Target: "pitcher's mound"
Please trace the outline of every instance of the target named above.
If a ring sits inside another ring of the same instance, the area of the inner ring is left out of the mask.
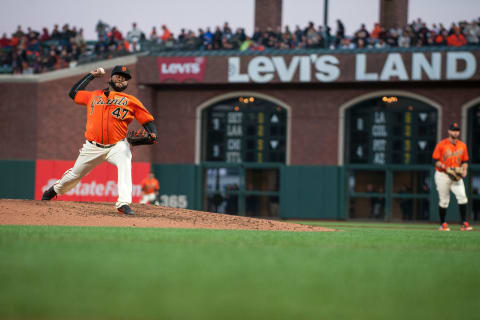
[[[336,230],[320,227],[296,224],[270,220],[190,210],[135,204],[130,207],[137,213],[133,216],[119,214],[116,210],[113,203],[103,203],[56,201],[21,200],[5,199],[0,199],[0,225],[54,225],[77,226],[118,226],[162,228],[188,228],[221,229],[264,230],[289,231],[334,231]]]

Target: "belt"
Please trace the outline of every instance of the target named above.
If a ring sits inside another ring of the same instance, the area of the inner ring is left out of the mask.
[[[106,149],[109,148],[113,147],[115,144],[106,145],[100,144],[94,141],[86,140],[90,143],[98,147]]]

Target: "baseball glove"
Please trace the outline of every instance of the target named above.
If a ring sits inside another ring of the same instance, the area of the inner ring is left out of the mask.
[[[462,179],[462,171],[463,171],[461,167],[457,167],[453,168],[454,167],[450,167],[446,169],[445,172],[449,177],[450,179],[454,181],[458,181]]]
[[[127,140],[132,146],[145,145],[150,145],[155,143],[156,142],[156,138],[154,134],[150,133],[145,130],[141,129],[135,130],[137,131],[132,130],[128,131],[127,136]]]

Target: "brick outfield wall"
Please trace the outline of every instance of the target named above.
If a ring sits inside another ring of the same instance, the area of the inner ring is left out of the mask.
[[[283,84],[257,85],[253,84],[235,85],[177,85],[173,84],[149,86],[138,86],[135,80],[136,66],[131,66],[135,79],[129,83],[127,92],[138,97],[153,114],[159,131],[160,141],[155,146],[134,147],[134,161],[144,161],[162,164],[175,163],[195,163],[196,108],[203,103],[222,94],[244,91],[257,92],[280,100],[292,107],[291,122],[291,165],[337,165],[339,106],[361,95],[380,90],[401,90],[420,95],[436,102],[443,107],[442,135],[446,134],[446,128],[451,121],[460,121],[462,105],[480,96],[480,90],[475,82],[396,83],[371,84],[350,83],[342,84]],[[85,109],[73,103],[67,94],[71,87],[81,76],[39,83],[0,83],[0,110],[4,118],[0,131],[3,138],[0,143],[0,159],[21,159],[25,160],[46,159],[75,160],[84,139],[83,135],[86,118]],[[103,88],[106,84],[97,78],[86,89]]]
[[[74,160],[78,156],[78,152],[85,140],[84,135],[86,120],[86,108],[74,103],[67,94],[71,88],[83,75],[44,82],[16,83],[0,83],[0,111],[4,118],[4,122],[0,128],[0,133],[3,138],[0,143],[0,159],[32,160],[41,159]],[[135,161],[150,161],[150,150],[146,148],[139,148],[134,151]],[[87,90],[101,89],[107,87],[107,77],[93,80],[88,86]],[[131,81],[127,90],[131,94],[138,96],[138,89],[135,81]],[[135,66],[129,66],[134,74]],[[108,76],[112,70],[106,70]],[[139,127],[138,123],[134,121],[135,126]]]

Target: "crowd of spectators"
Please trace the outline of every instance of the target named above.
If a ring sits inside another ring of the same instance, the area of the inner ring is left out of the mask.
[[[156,28],[153,28],[148,39],[152,42],[177,49],[196,50],[238,50],[243,51],[247,50],[284,49],[307,48],[333,49],[391,48],[400,47],[451,46],[480,45],[480,19],[470,22],[453,23],[448,29],[442,24],[434,24],[430,27],[419,18],[403,28],[395,27],[388,29],[377,23],[369,31],[364,24],[350,36],[346,35],[344,24],[340,20],[336,20],[336,29],[334,35],[330,27],[317,26],[311,21],[304,29],[297,25],[293,31],[287,26],[275,30],[271,28],[265,30],[255,29],[253,35],[247,35],[243,28],[237,28],[234,32],[227,22],[222,26],[217,26],[213,31],[210,27],[196,31],[182,29],[177,38],[164,26],[162,26],[162,33],[158,34]]]
[[[46,27],[40,32],[31,29],[23,30],[21,25],[17,29],[9,38],[5,32],[0,39],[0,73],[27,74],[37,74],[69,67],[73,67],[77,65],[81,57],[95,57],[97,60],[102,59],[108,59],[117,56],[131,53],[131,43],[133,43],[134,35],[128,42],[115,26],[111,28],[100,20],[96,27],[98,36],[98,40],[89,46],[84,37],[82,28],[71,27],[67,23],[60,29],[56,23],[50,33]]]
[[[46,28],[39,32],[28,28],[25,32],[20,25],[10,38],[5,32],[0,39],[0,68],[15,74],[33,74],[75,66],[81,57],[92,57],[96,59],[107,59],[117,56],[152,48],[159,50],[252,50],[309,48],[328,49],[346,49],[445,46],[462,46],[467,45],[478,46],[480,42],[480,18],[475,21],[454,23],[448,28],[441,23],[429,26],[419,18],[403,28],[395,27],[388,29],[377,23],[369,31],[363,23],[352,35],[347,35],[344,24],[337,19],[335,34],[330,28],[310,22],[304,29],[297,25],[293,31],[287,25],[283,28],[262,30],[255,28],[253,35],[247,35],[243,28],[232,29],[227,22],[213,29],[209,27],[195,31],[184,29],[176,36],[170,31],[166,25],[162,25],[159,31],[154,26],[148,37],[134,22],[125,37],[118,28],[99,21],[95,27],[98,38],[89,46],[83,36],[83,30],[65,24],[61,29],[56,24],[51,32]]]
[[[83,29],[72,28],[66,23],[61,29],[56,24],[50,33],[47,28],[43,28],[42,32],[35,31],[29,27],[24,31],[20,25],[10,38],[5,32],[0,39],[0,67],[9,69],[9,72],[17,74],[29,74],[40,73],[57,69],[68,67],[77,60],[85,50],[85,40],[83,36]]]

